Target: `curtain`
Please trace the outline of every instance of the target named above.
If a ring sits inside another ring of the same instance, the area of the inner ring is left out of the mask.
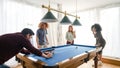
[[[58,32],[57,27],[57,23],[49,23],[48,32],[48,36],[47,34],[49,45],[48,44],[49,47],[53,46],[57,46],[57,30]]]
[[[119,53],[120,45],[120,29],[119,31],[120,27],[120,7],[112,7],[114,8],[110,8],[102,9],[100,12],[100,21],[101,25],[103,28],[103,36],[105,37],[106,41],[107,42],[104,50],[103,55],[114,57],[120,58],[120,51]]]
[[[17,2],[8,0],[1,0],[0,9],[1,9],[0,14],[1,14],[0,17],[0,25],[1,23],[0,27],[1,25],[0,30],[0,35],[7,33],[19,32],[24,28],[29,28],[33,30],[35,34],[36,35],[36,30],[37,32],[38,26],[39,25],[41,18],[48,12],[45,10],[41,10],[41,8],[35,7],[31,5],[28,5],[25,3],[24,2],[22,3]],[[57,45],[57,28],[58,24],[52,23],[54,24],[49,24],[48,32],[49,42],[51,46],[56,45]],[[35,38],[36,36],[34,36],[32,41],[34,45],[36,45]],[[56,15],[57,17],[57,13],[53,13]]]

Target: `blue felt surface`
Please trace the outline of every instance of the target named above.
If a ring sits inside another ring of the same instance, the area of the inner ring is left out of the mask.
[[[71,45],[67,46],[66,45],[62,46],[54,47],[55,51],[54,49],[54,54],[52,58],[47,59],[39,56],[33,55],[35,54],[31,54],[28,56],[42,61],[46,63],[47,63],[48,66],[52,66],[56,64],[57,63],[72,57],[79,55],[83,53],[85,53],[85,51],[89,51],[96,48],[94,47],[96,46],[92,46],[78,45]],[[49,49],[51,48],[47,48],[45,49]],[[43,50],[45,50],[44,48]],[[77,48],[76,49],[76,47],[77,47]]]

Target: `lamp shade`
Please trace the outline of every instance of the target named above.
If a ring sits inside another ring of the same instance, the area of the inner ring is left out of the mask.
[[[57,22],[58,21],[54,15],[53,15],[49,10],[41,20],[43,22]]]
[[[71,24],[71,22],[67,16],[65,15],[63,19],[61,20],[60,24]]]
[[[72,25],[77,26],[81,26],[81,24],[77,18],[76,18],[73,23]]]

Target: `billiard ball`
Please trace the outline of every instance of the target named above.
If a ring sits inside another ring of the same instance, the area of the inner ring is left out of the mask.
[[[78,48],[76,45],[76,50]]]

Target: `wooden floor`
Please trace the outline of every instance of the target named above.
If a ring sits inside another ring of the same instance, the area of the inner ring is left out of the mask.
[[[93,60],[90,60],[90,61],[79,66],[78,68],[95,68],[91,66],[94,64]],[[120,66],[113,65],[111,64],[103,63],[103,65],[98,67],[99,68],[120,68]]]
[[[92,60],[88,61],[88,62],[83,64],[76,68],[93,68],[95,67],[92,67],[93,61],[94,60]],[[120,66],[113,65],[105,63],[103,63],[103,66],[99,66],[98,68],[120,68]],[[21,64],[19,64],[15,67],[11,67],[14,68],[22,68]]]

